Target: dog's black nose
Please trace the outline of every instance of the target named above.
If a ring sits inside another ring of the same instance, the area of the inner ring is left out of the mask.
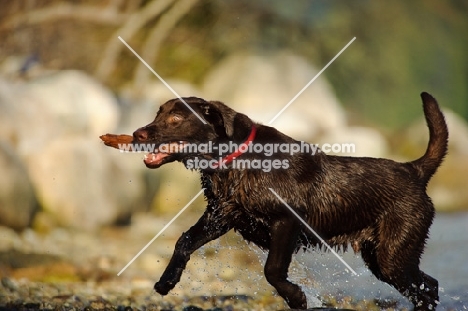
[[[148,131],[146,129],[142,128],[141,128],[137,130],[133,133],[133,136],[134,140],[139,141],[146,141],[148,138]]]

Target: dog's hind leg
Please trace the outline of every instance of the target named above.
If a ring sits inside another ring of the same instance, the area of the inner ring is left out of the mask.
[[[435,310],[435,307],[438,301],[438,281],[418,269],[417,265],[412,268],[407,268],[408,273],[404,273],[404,270],[395,272],[392,268],[390,269],[384,265],[382,267],[385,273],[382,273],[377,257],[377,251],[372,243],[368,242],[364,242],[361,249],[361,255],[367,266],[378,279],[391,285],[397,289],[400,293],[408,298],[415,306],[415,310]]]
[[[438,289],[438,281],[419,270],[419,265],[420,257],[424,248],[425,234],[413,234],[418,230],[417,223],[412,223],[409,230],[402,230],[406,227],[403,225],[399,227],[394,223],[386,223],[388,231],[380,235],[380,240],[375,252],[378,269],[372,273],[380,273],[377,277],[396,288],[400,293],[408,298],[413,303],[415,311],[430,310],[434,310],[439,302]],[[400,228],[399,235],[394,234]],[[391,235],[389,231],[394,231]]]
[[[269,251],[264,270],[267,281],[276,289],[279,295],[285,299],[289,306],[294,309],[307,309],[307,303],[305,295],[299,286],[287,280],[288,274],[288,269],[295,249],[296,249],[298,237],[300,230],[300,226],[297,220],[290,216],[274,222],[270,227],[271,237]]]
[[[366,265],[377,278],[377,279],[382,280],[382,273],[380,269],[379,265],[377,261],[377,257],[375,245],[373,242],[367,241],[365,241],[361,243],[360,248],[361,252],[361,256]]]
[[[435,310],[438,303],[439,303],[438,288],[438,281],[421,271],[416,267],[410,271],[406,270],[406,274],[403,270],[390,276],[385,274],[382,279],[382,280],[395,287],[400,293],[408,298],[413,304],[415,306],[414,311],[420,311]],[[412,271],[416,269],[416,272]]]

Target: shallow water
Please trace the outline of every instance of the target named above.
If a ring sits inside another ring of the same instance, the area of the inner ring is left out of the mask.
[[[468,310],[468,213],[458,213],[454,214],[437,214],[430,232],[430,236],[421,263],[421,269],[438,280],[440,288],[440,304],[437,310]],[[312,302],[317,294],[331,294],[335,296],[350,295],[356,298],[372,300],[376,298],[397,300],[400,307],[412,307],[409,303],[395,290],[388,285],[377,280],[364,265],[362,259],[351,252],[339,253],[342,257],[358,275],[354,275],[332,254],[312,251],[304,254],[299,254],[295,257],[298,263],[291,266],[291,279],[298,281],[307,278],[313,279],[314,287],[302,285]]]

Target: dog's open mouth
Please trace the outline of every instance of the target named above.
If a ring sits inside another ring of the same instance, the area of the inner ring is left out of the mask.
[[[176,142],[163,143],[155,147],[153,151],[145,155],[144,160],[145,165],[149,168],[157,168],[166,163],[174,161],[177,157],[177,155],[181,156],[185,151],[184,147],[189,143],[185,141],[178,141]]]

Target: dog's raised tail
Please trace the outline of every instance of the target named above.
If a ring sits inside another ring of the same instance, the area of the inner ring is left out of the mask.
[[[424,155],[420,158],[412,162],[412,163],[418,170],[420,178],[424,180],[427,183],[441,164],[448,150],[448,128],[443,114],[436,100],[429,94],[425,92],[420,94],[423,102],[423,107],[426,120],[430,135],[427,149]]]

